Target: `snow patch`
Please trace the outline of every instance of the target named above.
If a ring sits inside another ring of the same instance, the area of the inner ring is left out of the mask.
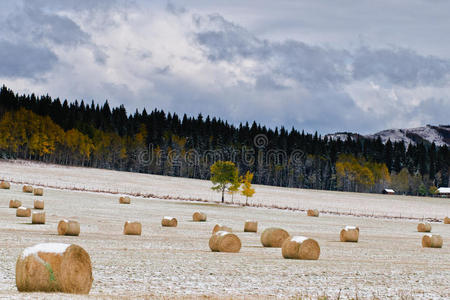
[[[30,255],[34,255],[40,252],[48,253],[63,254],[70,245],[71,244],[55,243],[41,243],[43,244],[38,244],[34,246],[26,248],[23,252],[21,256],[23,260],[24,259]]]
[[[230,232],[224,231],[218,231],[216,234],[220,236],[224,236],[225,235],[230,234]]]
[[[173,219],[173,217],[166,216],[165,215],[163,219],[165,220],[169,220],[169,221]]]
[[[291,242],[292,241],[296,242],[300,244],[304,242],[304,241],[308,239],[308,237],[300,236],[295,236],[291,238]]]
[[[347,226],[343,229],[347,231],[350,230],[354,230],[357,228],[354,226]]]

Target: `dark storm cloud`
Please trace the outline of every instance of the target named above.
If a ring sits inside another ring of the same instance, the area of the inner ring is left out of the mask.
[[[406,87],[427,86],[439,86],[447,82],[447,77],[450,73],[450,61],[430,56],[426,57],[407,49],[372,49],[364,47],[354,51],[339,50],[316,46],[312,46],[302,42],[294,41],[287,41],[279,43],[259,39],[243,28],[228,21],[218,15],[213,15],[206,18],[197,17],[195,20],[198,27],[203,30],[196,35],[196,40],[203,48],[209,60],[213,62],[221,61],[234,62],[247,58],[254,59],[268,66],[271,73],[279,74],[295,80],[309,87],[326,85],[331,86],[350,82],[352,80],[361,80],[371,78],[384,80],[387,84],[398,85]],[[213,30],[207,30],[210,26]]]
[[[367,48],[361,48],[354,54],[353,71],[353,78],[357,80],[369,78],[377,78],[385,81],[388,83],[407,87],[426,86],[440,86],[449,82],[447,77],[450,73],[450,61],[441,59],[431,56],[426,57],[419,55],[411,50],[407,49],[387,49],[371,50]]]
[[[32,78],[48,71],[57,63],[58,59],[56,55],[48,49],[22,43],[13,43],[4,40],[0,40],[0,77],[17,77]]]
[[[32,7],[26,7],[22,10],[11,15],[3,23],[4,28],[3,31],[13,33],[16,38],[26,39],[34,43],[40,43],[47,41],[52,43],[70,46],[74,46],[88,42],[90,38],[88,34],[82,31],[80,27],[77,24],[67,17],[47,13],[38,8],[33,5]]]

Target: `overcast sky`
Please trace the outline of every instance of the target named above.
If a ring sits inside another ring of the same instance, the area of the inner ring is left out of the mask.
[[[0,82],[20,93],[48,94],[62,99],[104,102],[107,98],[112,105],[124,104],[129,111],[155,108],[195,116],[199,113],[223,118],[234,124],[255,120],[269,127],[282,126],[328,133],[339,131],[370,133],[389,128],[417,127],[427,124],[449,124],[450,118],[450,1],[442,0],[342,0],[338,1],[236,0],[110,1],[40,1],[3,1],[0,10]]]

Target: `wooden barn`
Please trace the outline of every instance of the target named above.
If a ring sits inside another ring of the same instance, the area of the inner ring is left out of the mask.
[[[437,194],[442,197],[445,197],[450,198],[450,188],[448,187],[442,187],[438,188],[437,192],[438,192]]]
[[[385,189],[381,192],[384,194],[395,195],[395,191],[392,189]]]

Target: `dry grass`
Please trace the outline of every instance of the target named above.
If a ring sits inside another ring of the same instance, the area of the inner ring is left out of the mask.
[[[30,217],[31,215],[31,210],[30,208],[22,207],[22,206],[16,209],[16,217]]]
[[[220,231],[232,232],[232,228],[224,225],[218,224],[217,224],[213,227],[212,234],[214,234]]]
[[[282,249],[282,254],[284,258],[291,259],[314,260],[319,259],[320,253],[320,247],[317,241],[313,239],[305,237],[297,236],[289,237],[283,242]]]
[[[45,224],[45,212],[33,212],[32,215],[32,224]]]
[[[209,241],[209,246],[212,252],[221,252],[236,253],[240,251],[241,247],[241,241],[238,236],[230,232],[224,231],[218,231],[212,235]]]
[[[57,226],[58,235],[77,236],[80,234],[80,226],[79,222],[71,220],[62,220],[58,222],[58,228]]]
[[[307,212],[307,216],[316,217],[320,216],[319,215],[319,210],[317,209],[308,209]]]
[[[62,254],[51,252],[37,252],[36,255],[22,255],[17,259],[16,268],[16,281],[17,289],[22,292],[58,292],[80,294],[88,294],[91,288],[93,280],[91,262],[88,253],[82,248],[76,245],[70,245]]]
[[[9,208],[20,208],[18,207],[22,206],[22,202],[19,200],[10,200],[9,204]]]
[[[33,191],[34,196],[43,196],[44,192],[43,188],[34,188]]]
[[[443,244],[443,240],[441,236],[440,235],[432,234],[434,235],[428,234],[426,235],[424,235],[422,239],[422,247],[427,248],[442,248]]]
[[[285,240],[289,237],[289,233],[285,230],[280,228],[267,228],[262,232],[261,237],[261,242],[264,247],[273,247],[280,248]]]
[[[244,232],[255,232],[256,234],[258,226],[258,222],[256,221],[246,221],[244,225]]]
[[[205,222],[207,219],[207,217],[205,213],[201,212],[194,212],[193,217],[192,217],[194,222]]]
[[[124,235],[141,235],[142,231],[142,224],[139,222],[133,222],[127,221],[126,223],[125,221],[123,232]]]
[[[360,232],[358,227],[351,228],[347,228],[342,229],[340,233],[340,241],[343,242],[358,242]]]
[[[1,181],[0,184],[0,189],[10,189],[10,184],[9,182]]]
[[[431,232],[432,228],[431,224],[427,222],[425,223],[419,223],[417,227],[417,231],[420,232]]]
[[[26,193],[33,193],[33,187],[30,185],[24,185],[22,189],[23,192]]]
[[[178,223],[177,219],[173,217],[171,217],[165,216],[161,221],[161,225],[164,227],[177,227]]]
[[[40,210],[44,209],[44,201],[42,200],[36,200],[38,199],[34,200],[34,209],[38,209]]]

